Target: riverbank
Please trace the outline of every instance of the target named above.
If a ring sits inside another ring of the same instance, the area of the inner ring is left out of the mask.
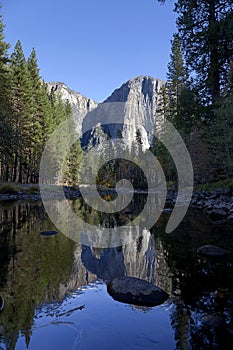
[[[190,204],[190,208],[199,209],[205,211],[213,223],[220,224],[228,221],[233,223],[233,189],[217,189],[211,192],[203,190],[194,190]],[[177,192],[175,191],[169,190],[166,202],[166,206],[171,209],[175,205],[177,196]]]
[[[191,208],[199,209],[205,211],[212,221],[217,224],[228,221],[233,223],[233,188],[224,189],[219,188],[211,191],[195,189],[193,193],[190,205]],[[2,184],[0,187],[0,201],[6,202],[7,201],[36,201],[41,200],[40,190],[39,185],[6,184]],[[81,197],[80,189],[76,186],[64,186],[63,188],[66,199],[77,199]],[[177,191],[173,190],[168,190],[165,207],[165,211],[172,211],[177,199]],[[55,199],[59,198],[59,193],[56,186],[51,186],[46,193],[46,197],[49,199]],[[98,189],[102,195],[115,194],[115,190],[102,187]],[[138,193],[146,193],[146,190],[137,190]]]

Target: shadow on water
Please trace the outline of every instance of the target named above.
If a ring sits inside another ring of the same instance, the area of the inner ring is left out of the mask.
[[[8,349],[20,348],[21,337],[29,348],[35,333],[33,326],[40,317],[48,324],[51,314],[65,317],[66,322],[71,322],[72,301],[77,295],[82,305],[82,296],[90,304],[93,310],[84,307],[78,311],[83,318],[83,327],[88,329],[90,320],[85,321],[85,317],[93,317],[92,322],[97,322],[97,328],[104,328],[104,312],[91,296],[88,300],[88,288],[83,290],[83,286],[89,286],[97,280],[108,281],[120,276],[134,276],[154,283],[167,292],[170,296],[166,313],[168,320],[164,327],[173,329],[164,339],[164,347],[160,343],[157,347],[147,344],[147,349],[228,349],[226,343],[233,340],[233,261],[230,253],[225,259],[211,260],[197,254],[198,247],[209,244],[224,248],[233,254],[233,227],[229,225],[213,225],[204,214],[198,211],[189,211],[183,221],[173,233],[165,235],[165,229],[169,214],[162,214],[159,220],[151,230],[147,229],[145,222],[138,222],[141,232],[140,236],[130,244],[114,248],[95,248],[76,243],[66,237],[62,233],[52,236],[41,236],[40,231],[57,230],[50,222],[40,202],[32,203],[23,202],[0,205],[0,292],[4,299],[4,307],[0,314],[0,331],[2,347]],[[136,195],[127,209],[115,215],[105,215],[89,208],[80,200],[70,202],[72,209],[82,218],[99,226],[112,227],[126,223],[136,218],[145,204],[146,196]],[[122,305],[107,298],[107,293],[100,287],[101,300],[109,312],[114,312],[120,324],[123,317],[131,317],[128,309],[122,309]],[[148,313],[134,306],[132,312],[145,315],[150,321],[165,309],[158,307]],[[131,332],[135,321],[135,313],[131,323],[123,326]],[[135,347],[143,340],[135,337]],[[156,332],[150,336],[156,339],[160,336]],[[58,325],[60,318],[49,322]],[[110,326],[105,331],[111,333]],[[121,312],[127,312],[122,317]],[[93,347],[96,342],[93,337]],[[89,349],[88,344],[84,349]]]

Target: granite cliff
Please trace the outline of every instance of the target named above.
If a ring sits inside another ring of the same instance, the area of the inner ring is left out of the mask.
[[[84,145],[91,144],[95,144],[96,140],[100,142],[101,138],[96,136],[100,130],[114,138],[120,131],[127,146],[129,146],[136,141],[136,136],[138,132],[144,149],[149,147],[152,142],[155,128],[158,123],[157,109],[158,103],[158,97],[161,86],[165,84],[165,81],[148,76],[139,76],[128,81],[114,91],[104,102],[99,104],[91,99],[84,97],[79,93],[69,89],[64,83],[48,83],[49,89],[54,88],[55,93],[60,94],[63,100],[67,100],[71,103],[76,121],[78,133],[82,136]],[[86,115],[80,114],[81,111],[85,111]]]
[[[63,101],[64,101],[68,100],[72,107],[75,118],[76,118],[77,128],[78,133],[81,135],[83,119],[82,118],[85,114],[94,109],[98,106],[98,103],[91,99],[92,98],[85,97],[81,94],[67,87],[64,83],[60,82],[50,82],[48,83],[47,83],[49,92],[53,88],[54,91],[56,95],[60,95]],[[80,111],[84,111],[86,113],[80,113]]]

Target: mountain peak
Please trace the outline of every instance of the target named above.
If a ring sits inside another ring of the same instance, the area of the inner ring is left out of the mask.
[[[123,84],[113,92],[111,96],[106,99],[103,103],[113,103],[112,107],[114,108],[114,103],[120,102],[126,104],[123,114],[123,119],[117,120],[114,119],[114,125],[108,120],[102,120],[106,117],[103,113],[103,105],[98,108],[98,103],[89,98],[84,97],[81,94],[70,89],[63,83],[59,82],[47,83],[50,91],[53,87],[56,94],[60,94],[63,100],[68,100],[71,104],[76,122],[78,134],[81,136],[87,132],[84,138],[88,144],[94,144],[94,136],[99,124],[104,132],[108,129],[113,137],[116,133],[117,129],[121,130],[125,143],[129,148],[132,142],[136,142],[136,134],[140,132],[142,144],[144,149],[149,148],[153,140],[153,133],[158,122],[157,110],[160,87],[165,84],[165,81],[149,76],[141,76],[134,77]],[[106,109],[109,114],[108,106],[105,105]],[[119,119],[120,113],[116,117]],[[84,111],[86,113],[79,113]]]
[[[132,96],[136,96],[143,95],[145,99],[151,101],[152,103],[153,96],[157,96],[159,92],[160,87],[165,84],[165,81],[164,81],[160,79],[149,76],[144,76],[143,75],[132,78],[123,84],[112,93],[112,95],[105,100],[104,103],[117,102],[126,102],[130,100]]]

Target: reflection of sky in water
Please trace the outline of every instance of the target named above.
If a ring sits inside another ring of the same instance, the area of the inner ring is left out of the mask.
[[[190,211],[179,227],[171,234],[166,234],[165,229],[168,218],[168,214],[163,214],[154,228],[149,230],[144,227],[145,222],[139,222],[141,233],[140,237],[127,246],[101,249],[77,244],[60,233],[51,237],[39,235],[41,231],[56,229],[48,219],[41,203],[23,203],[0,205],[0,293],[4,296],[5,306],[0,315],[0,349],[26,349],[26,342],[30,349],[50,350],[89,349],[143,349],[163,349],[170,350],[175,348],[175,343],[188,347],[204,348],[207,341],[212,345],[216,338],[218,348],[226,349],[225,343],[233,338],[233,316],[232,299],[233,281],[232,264],[221,263],[213,264],[197,256],[197,249],[203,244],[214,244],[232,251],[233,243],[232,225],[213,225],[203,213],[194,210]],[[172,308],[168,305],[159,306],[148,310],[116,302],[107,293],[105,284],[92,282],[99,280],[107,281],[122,275],[133,276],[153,282],[172,296]],[[82,217],[100,225],[106,218],[94,210],[88,211],[79,200],[70,205]],[[126,218],[131,218],[139,212],[145,200],[145,196],[135,196],[135,200],[129,206],[126,211],[115,217],[117,222]],[[221,322],[220,329],[205,330],[212,324]],[[84,309],[67,312],[85,304]],[[41,302],[43,307],[39,309]]]
[[[53,314],[53,304],[47,306],[41,310],[37,310],[35,315],[33,329],[29,349],[36,350],[49,350],[54,349],[59,350],[79,349],[90,350],[94,349],[113,350],[131,349],[154,350],[166,350],[175,348],[174,333],[170,324],[170,319],[169,304],[149,309],[134,307],[116,302],[108,295],[105,284],[98,283],[84,289],[84,293],[75,292],[65,299],[60,306],[57,307]],[[16,349],[25,349],[25,339],[22,335],[18,341]],[[84,309],[74,311],[69,315],[64,313],[81,305],[85,305]],[[59,317],[59,313],[64,315]]]

